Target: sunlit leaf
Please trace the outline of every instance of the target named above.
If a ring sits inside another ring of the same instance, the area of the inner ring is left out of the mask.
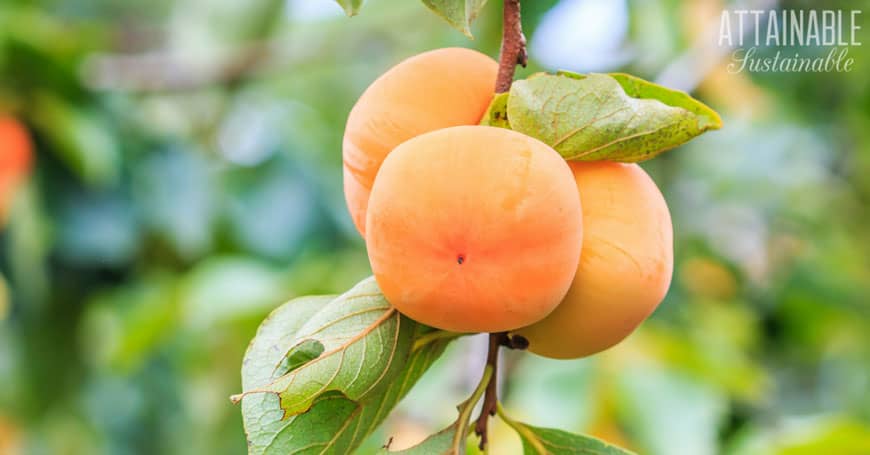
[[[686,94],[672,90],[623,74],[610,75],[600,74],[580,75],[569,73],[539,74],[513,84],[507,104],[508,121],[512,129],[539,139],[555,148],[565,159],[586,161],[603,160],[630,162],[644,161],[684,143],[708,130],[721,128],[721,121],[714,111]]]
[[[487,0],[422,0],[424,4],[434,12],[443,18],[452,26],[463,33],[470,38],[474,38],[471,32],[470,26],[478,16],[480,11],[486,3]]]

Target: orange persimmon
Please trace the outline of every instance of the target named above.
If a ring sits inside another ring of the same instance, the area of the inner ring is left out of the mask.
[[[413,137],[432,131],[453,126],[478,124],[493,97],[498,65],[493,59],[476,51],[462,48],[445,48],[419,54],[400,63],[381,76],[366,89],[349,114],[343,140],[343,168],[345,197],[353,222],[361,234],[365,237],[366,209],[374,179],[383,160],[396,146]]]
[[[570,162],[582,203],[584,234],[582,253],[575,278],[565,298],[549,316],[533,325],[515,331],[529,340],[529,351],[551,358],[576,358],[590,355],[608,348],[620,342],[648,317],[663,299],[669,287],[673,270],[673,236],[671,219],[665,200],[651,178],[638,165],[607,162]]]
[[[373,273],[384,295],[398,310],[413,319],[441,329],[462,332],[496,332],[520,328],[546,317],[563,299],[573,279],[580,256],[583,232],[581,204],[570,168],[556,151],[538,140],[510,130],[484,126],[459,126],[426,133],[402,143],[385,158],[372,188],[366,220],[366,243]]]

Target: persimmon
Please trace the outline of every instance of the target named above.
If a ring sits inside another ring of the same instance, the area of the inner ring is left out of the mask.
[[[0,115],[0,225],[4,224],[13,198],[14,192],[29,172],[32,164],[32,145],[28,134],[24,126],[16,118]]]
[[[633,332],[638,325],[649,316],[663,299],[669,287],[673,270],[673,235],[671,218],[663,196],[648,174],[635,164],[603,162],[570,162],[582,203],[584,234],[582,253],[574,280],[564,300],[550,315],[535,324],[516,331],[529,340],[529,350],[540,355],[553,358],[578,358],[599,352],[616,344]]]
[[[366,89],[350,112],[343,139],[343,173],[345,197],[353,222],[361,234],[365,237],[366,208],[374,179],[383,160],[396,146],[409,139],[424,133],[453,126],[478,124],[493,97],[498,65],[493,59],[476,51],[462,48],[445,48],[422,53],[400,63],[381,76]]]
[[[580,198],[569,166],[554,149],[533,138],[505,129],[483,126],[459,126],[427,133],[406,141],[386,157],[372,188],[366,220],[366,245],[374,275],[386,299],[408,317],[441,329],[460,332],[494,332],[520,328],[546,317],[564,297],[572,281],[580,257],[583,231]]]

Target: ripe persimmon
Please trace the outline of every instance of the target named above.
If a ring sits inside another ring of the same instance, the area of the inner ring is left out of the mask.
[[[426,133],[402,143],[386,157],[372,188],[366,220],[366,244],[375,279],[389,302],[412,319],[442,329],[460,332],[494,332],[520,328],[546,317],[564,297],[576,272],[582,244],[582,213],[576,185],[569,166],[555,150],[534,138],[506,129],[483,126],[459,126]]]
[[[0,115],[0,225],[4,224],[6,219],[13,196],[17,188],[29,172],[32,164],[32,145],[28,134],[24,126],[16,118]]]
[[[386,156],[398,145],[415,136],[446,127],[478,124],[493,97],[498,65],[493,59],[476,51],[462,48],[445,48],[422,53],[400,63],[381,76],[368,87],[350,112],[343,139],[343,167],[345,196],[352,219],[359,232],[365,237],[366,209],[371,189],[378,170]]]
[[[540,355],[553,358],[576,358],[590,355],[608,348],[620,342],[651,314],[664,297],[669,287],[673,270],[673,235],[671,218],[663,196],[648,174],[635,164],[603,162],[570,162],[582,203],[584,234],[582,253],[575,278],[564,300],[549,316],[533,325],[515,332],[529,339],[529,350]]]

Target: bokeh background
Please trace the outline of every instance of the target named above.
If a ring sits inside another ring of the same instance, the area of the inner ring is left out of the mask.
[[[500,1],[490,0],[469,41],[415,1],[368,0],[359,17],[346,18],[332,0],[151,0],[4,0],[0,5],[0,109],[21,119],[31,131],[36,151],[33,175],[17,194],[0,245],[0,454],[245,454],[240,409],[226,398],[240,390],[240,360],[261,319],[273,308],[295,295],[341,292],[369,273],[364,247],[346,212],[341,189],[341,140],[345,118],[356,98],[373,79],[402,58],[436,47],[466,46],[497,56],[500,33]],[[531,71],[562,68],[578,71],[625,71],[691,92],[721,112],[726,126],[645,164],[673,210],[677,268],[668,297],[648,322],[622,345],[594,358],[566,362],[508,353],[503,399],[515,417],[537,425],[588,432],[647,454],[870,454],[870,39],[870,23],[858,33],[865,45],[848,49],[857,62],[852,73],[727,73],[728,50],[715,43],[723,7],[860,9],[870,10],[866,1],[531,0],[524,3],[523,20],[530,43]],[[448,423],[482,368],[481,338],[456,341],[362,453],[396,434],[396,445],[412,443]],[[497,425],[492,453],[515,453],[519,440]],[[801,48],[804,55],[825,55],[828,49]]]

